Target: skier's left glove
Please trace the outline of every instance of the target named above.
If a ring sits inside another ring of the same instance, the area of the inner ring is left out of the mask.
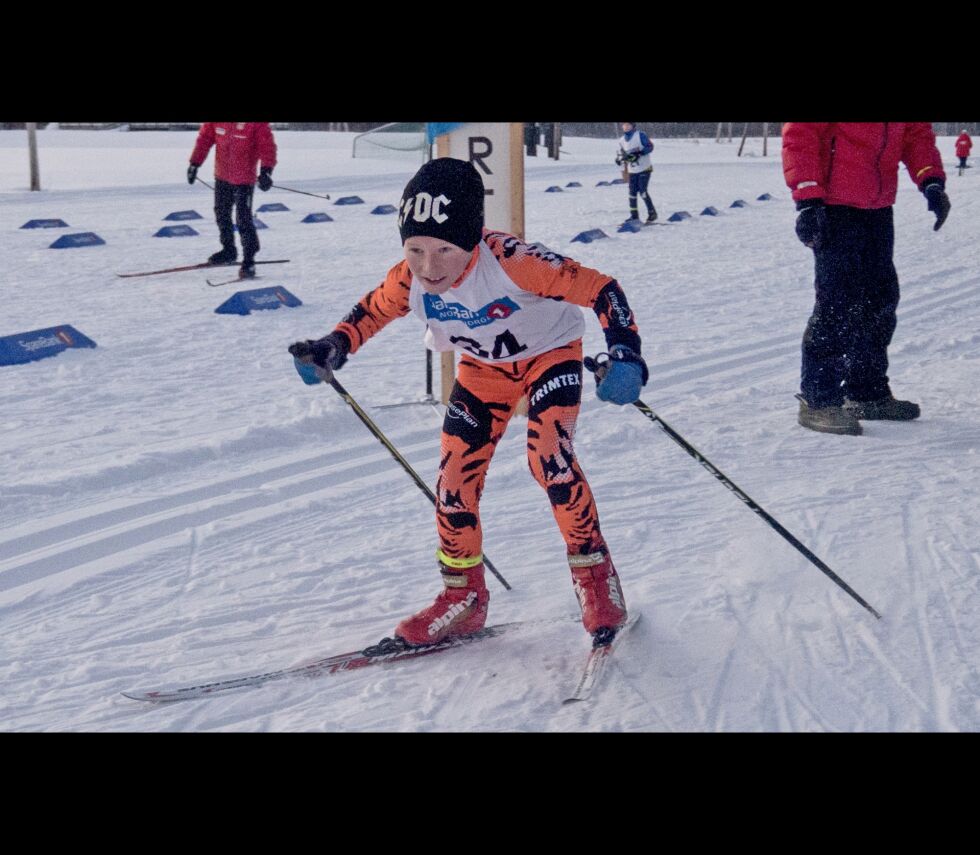
[[[259,175],[257,181],[260,190],[267,191],[273,186],[273,181],[271,176],[272,170],[270,167],[262,167]]]
[[[198,170],[199,169],[198,165],[190,164],[187,170],[187,179],[189,184],[193,185],[196,179]]]
[[[343,332],[334,332],[320,339],[300,341],[290,345],[289,352],[294,358],[294,364],[303,381],[310,386],[322,382],[329,382],[332,378],[333,371],[339,370],[346,362],[350,347],[350,339]]]
[[[600,400],[618,405],[630,404],[638,400],[641,388],[646,384],[649,378],[649,371],[642,357],[624,345],[612,345],[608,354],[599,354],[595,359],[587,358],[584,366],[595,373],[597,388],[596,394]]]
[[[945,190],[944,182],[939,178],[930,178],[924,183],[922,190],[928,200],[928,210],[934,213],[936,217],[936,222],[934,226],[934,231],[938,231],[944,223],[947,218],[951,208],[951,204]]]

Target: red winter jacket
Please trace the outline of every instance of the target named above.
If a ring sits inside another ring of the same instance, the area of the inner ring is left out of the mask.
[[[238,185],[255,185],[258,161],[265,167],[275,167],[277,149],[269,123],[210,122],[202,124],[190,161],[192,165],[199,166],[205,161],[212,145],[216,145],[215,178]]]
[[[784,176],[795,200],[822,199],[828,204],[868,209],[884,208],[894,204],[897,192],[899,163],[904,162],[913,181],[919,188],[927,178],[946,178],[931,125],[925,122],[845,123],[791,123],[783,125],[782,148]]]
[[[968,134],[964,132],[957,139],[955,144],[956,148],[956,156],[959,158],[963,158],[968,157],[972,148],[972,140]]]

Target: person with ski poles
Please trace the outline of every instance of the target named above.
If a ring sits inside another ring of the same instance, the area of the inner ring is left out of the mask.
[[[622,165],[628,175],[629,185],[629,203],[630,215],[627,221],[639,219],[637,196],[643,197],[648,213],[646,223],[653,223],[657,218],[657,213],[648,191],[648,187],[653,169],[650,157],[654,146],[645,133],[638,130],[635,122],[625,122],[620,125],[624,133],[619,140],[619,148],[616,158],[616,165]]]
[[[209,122],[201,125],[187,171],[187,182],[194,185],[198,170],[207,157],[212,146],[216,147],[215,162],[214,212],[219,230],[222,249],[208,258],[210,264],[235,263],[237,256],[231,210],[234,208],[243,251],[240,279],[255,278],[254,257],[261,248],[251,210],[255,183],[263,191],[268,191],[273,185],[272,172],[277,162],[277,146],[269,123]],[[261,167],[256,178],[256,169],[260,162]]]
[[[861,435],[861,420],[911,420],[920,417],[920,405],[893,397],[888,378],[888,350],[896,325],[899,283],[893,260],[894,244],[893,206],[897,197],[899,164],[903,163],[936,219],[933,230],[941,228],[950,210],[941,158],[930,123],[913,122],[859,123],[787,123],[782,128],[783,173],[797,208],[796,234],[802,243],[813,250],[815,262],[815,303],[803,337],[798,423],[811,430],[837,434]]]
[[[626,622],[627,610],[619,578],[600,526],[594,498],[573,450],[573,435],[581,402],[583,307],[592,308],[603,328],[609,352],[608,368],[597,387],[598,398],[621,406],[636,401],[648,377],[635,318],[617,280],[506,233],[484,229],[484,186],[478,171],[466,161],[443,157],[426,163],[407,184],[400,203],[398,224],[405,258],[390,269],[383,283],[365,295],[333,331],[321,339],[296,342],[289,349],[301,378],[310,385],[326,380],[389,322],[413,312],[427,324],[426,342],[430,349],[459,351],[461,357],[442,430],[440,466],[436,488],[437,561],[444,587],[432,605],[398,623],[394,634],[412,646],[476,632],[485,625],[489,601],[484,575],[479,503],[491,458],[522,395],[528,398],[528,462],[534,478],[545,489],[567,549],[567,559],[587,632],[609,637]]]

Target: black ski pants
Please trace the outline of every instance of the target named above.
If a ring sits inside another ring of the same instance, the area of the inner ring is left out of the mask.
[[[638,173],[631,173],[629,176],[629,204],[631,216],[638,216],[638,208],[637,197],[642,196],[647,207],[648,213],[650,213],[654,210],[654,206],[648,192],[648,188],[652,170],[648,170]]]
[[[821,247],[815,250],[815,305],[804,335],[802,349],[801,394],[812,407],[840,405],[845,397],[858,401],[876,400],[889,395],[887,350],[896,326],[896,311],[899,300],[899,282],[893,262],[894,238],[893,212],[891,207],[871,210],[827,205],[827,230]]]
[[[258,238],[252,215],[252,205],[254,185],[236,185],[217,179],[215,183],[215,199],[214,210],[222,247],[227,250],[235,250],[234,231],[232,221],[232,209],[235,209],[235,218],[241,239],[244,263],[251,263],[260,247]]]

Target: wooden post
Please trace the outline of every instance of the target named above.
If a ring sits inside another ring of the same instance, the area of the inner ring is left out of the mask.
[[[437,157],[451,157],[472,162],[480,174],[485,186],[485,224],[488,228],[503,230],[524,240],[524,123],[468,123],[436,139]],[[455,381],[455,352],[442,353],[442,403],[447,404]],[[523,399],[516,412],[526,414],[526,403]]]
[[[748,128],[748,123],[745,123],[743,129],[743,133],[741,142],[738,151],[737,155],[739,158],[742,154],[743,149],[746,141]]]
[[[37,148],[37,141],[36,137],[37,123],[26,123],[26,127],[28,135],[30,170],[30,187],[31,191],[40,191],[39,166]]]

